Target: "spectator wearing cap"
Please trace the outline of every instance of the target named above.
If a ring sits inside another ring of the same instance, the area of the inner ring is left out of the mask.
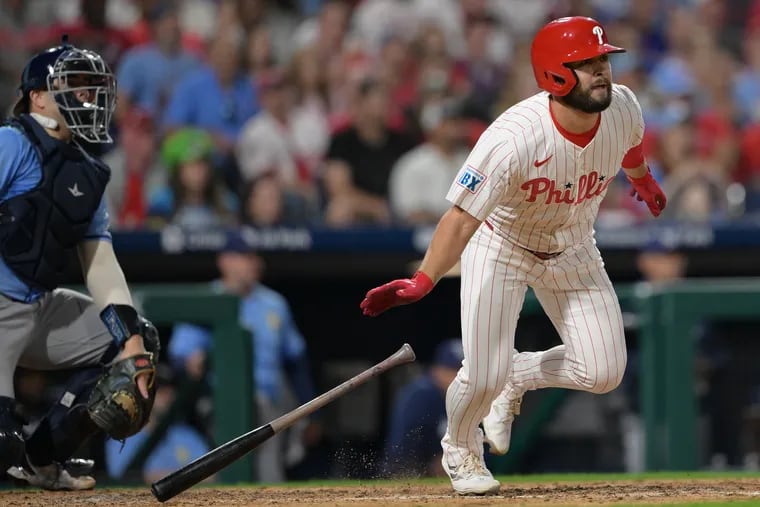
[[[391,220],[389,201],[389,180],[391,170],[400,157],[416,145],[416,139],[388,127],[389,91],[383,84],[372,78],[367,78],[359,84],[353,106],[351,126],[335,134],[331,139],[327,153],[323,177],[323,182],[326,196],[325,222],[331,227],[345,227],[360,224],[388,224]]]
[[[440,442],[446,430],[445,394],[461,366],[463,358],[463,348],[460,338],[445,340],[437,345],[432,363],[426,373],[422,375],[401,389],[395,399],[390,417],[389,429],[385,445],[385,459],[384,466],[387,474],[393,476],[424,476],[439,475],[443,473],[440,464],[442,450]]]
[[[188,229],[208,229],[231,224],[235,213],[234,199],[219,180],[211,163],[211,159],[214,152],[214,145],[210,135],[199,129],[182,129],[172,134],[164,141],[161,151],[161,157],[169,176],[169,184],[157,190],[150,198],[149,216]]]
[[[450,206],[444,197],[467,156],[466,136],[467,129],[465,112],[461,103],[455,99],[445,99],[427,104],[421,109],[420,122],[427,137],[427,141],[413,149],[400,158],[393,167],[390,177],[390,202],[395,218],[406,225],[435,224]]]
[[[262,424],[275,418],[293,408],[287,399],[291,391],[299,405],[314,398],[314,388],[310,372],[305,341],[295,323],[287,300],[279,293],[260,282],[264,268],[263,260],[239,237],[234,237],[217,257],[217,265],[222,277],[211,285],[215,291],[234,294],[240,297],[240,323],[252,335],[253,365],[253,381],[257,420]],[[260,482],[280,482],[285,480],[286,456],[301,455],[320,438],[321,428],[314,415],[302,425],[293,429],[299,438],[295,439],[292,433],[279,434],[258,448],[255,457]],[[168,345],[169,360],[175,368],[197,379],[205,378],[208,353],[212,352],[212,337],[209,329],[191,324],[181,323],[175,326]],[[234,385],[224,387],[233,390]]]
[[[141,431],[122,442],[110,438],[105,445],[105,459],[108,476],[113,479],[124,479],[129,472],[128,468],[142,447],[156,429],[162,418],[168,415],[176,394],[176,379],[169,365],[161,363],[157,370],[157,388],[154,404],[148,422]],[[171,422],[163,436],[148,455],[142,467],[140,475],[143,483],[150,484],[205,454],[210,449],[206,439],[197,429],[183,421]],[[210,482],[214,480],[213,476],[206,481]]]

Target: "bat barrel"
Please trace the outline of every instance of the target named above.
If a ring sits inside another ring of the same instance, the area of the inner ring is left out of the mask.
[[[156,499],[163,502],[173,497],[207,478],[237,460],[274,435],[274,431],[270,423],[247,433],[212,450],[176,471],[157,481],[151,485],[151,490]]]

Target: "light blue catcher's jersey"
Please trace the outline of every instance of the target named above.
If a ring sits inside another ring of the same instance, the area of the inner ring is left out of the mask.
[[[24,134],[15,128],[6,126],[0,128],[0,203],[34,189],[39,183],[42,176],[42,167],[38,156],[34,147]],[[42,296],[43,292],[31,287],[17,277],[0,256],[0,293],[12,299],[25,302],[32,302]],[[104,196],[94,215],[84,240],[111,240],[109,229],[109,219]]]

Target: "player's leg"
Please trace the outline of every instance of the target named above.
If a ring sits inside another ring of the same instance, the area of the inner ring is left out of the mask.
[[[90,393],[104,371],[105,366],[118,354],[113,342],[99,316],[99,311],[90,298],[74,291],[59,289],[46,296],[41,303],[37,317],[38,324],[19,362],[22,366],[38,370],[72,369],[73,373],[56,402],[42,419],[33,433],[27,438],[26,449],[29,468],[10,472],[34,485],[49,489],[90,489],[96,482],[90,477],[73,477],[60,466],[89,438],[99,431],[87,414],[86,403]]]
[[[448,427],[442,442],[444,468],[451,478],[455,491],[462,493],[484,493],[498,490],[498,483],[483,466],[483,437],[478,425],[488,411],[492,401],[504,385],[509,373],[516,324],[526,290],[525,276],[519,264],[518,255],[510,255],[510,246],[493,233],[480,228],[463,253],[461,266],[462,334],[464,353],[463,365],[447,391],[446,404]]]
[[[513,373],[510,380],[520,391],[548,387],[561,387],[605,394],[617,387],[621,381],[625,370],[627,355],[621,309],[613,286],[604,268],[601,257],[593,242],[589,241],[558,259],[556,263],[549,263],[541,285],[534,288],[539,301],[556,328],[563,344],[546,351],[519,353],[515,358]]]
[[[16,465],[23,459],[24,449],[24,443],[22,434],[23,418],[15,400],[14,385],[14,372],[34,325],[34,312],[35,304],[29,304],[12,301],[0,295],[0,363],[0,473],[4,473],[10,466]]]
[[[488,415],[483,421],[487,439],[494,454],[502,454],[508,451],[512,423],[519,410],[523,394],[529,390],[550,387],[559,387],[601,393],[609,392],[620,384],[625,368],[627,356],[621,312],[615,291],[604,269],[601,257],[591,241],[557,258],[555,262],[545,262],[546,270],[534,288],[536,296],[557,330],[563,343],[546,351],[534,352],[521,352],[515,355],[512,373],[504,389],[494,401]]]

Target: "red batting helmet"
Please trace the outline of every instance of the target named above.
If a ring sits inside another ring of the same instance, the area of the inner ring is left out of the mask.
[[[589,17],[576,16],[560,18],[550,22],[538,31],[534,38],[531,49],[531,60],[537,84],[542,89],[554,95],[561,96],[567,95],[576,84],[577,78],[572,69],[568,68],[565,64],[593,58],[603,54],[625,52],[625,49],[608,44],[606,33],[599,22]]]

